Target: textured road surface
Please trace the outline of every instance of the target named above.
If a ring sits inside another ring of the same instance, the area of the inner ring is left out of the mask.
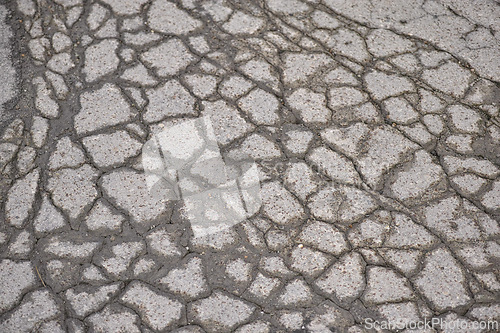
[[[15,70],[12,64],[10,41],[13,37],[11,28],[7,25],[6,20],[8,14],[7,7],[0,5],[0,83],[0,123],[4,118],[5,114],[3,104],[12,99],[15,95]]]
[[[11,0],[0,5],[0,195],[0,332],[376,332],[366,323],[377,321],[406,324],[439,318],[441,325],[410,332],[497,332],[494,326],[473,328],[474,324],[500,322],[500,4],[492,0],[352,0]],[[249,155],[258,165],[262,206],[256,214],[232,227],[204,237],[194,237],[183,201],[166,200],[149,192],[141,156],[143,144],[172,124],[205,116],[210,117],[221,156]]]

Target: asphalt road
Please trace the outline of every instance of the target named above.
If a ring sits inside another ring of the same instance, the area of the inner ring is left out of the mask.
[[[12,63],[12,58],[11,39],[13,36],[11,28],[6,22],[7,16],[9,13],[6,7],[0,4],[0,121],[5,120],[5,112],[3,105],[14,97],[16,93],[15,85],[16,81],[16,73]]]
[[[498,332],[500,308],[500,5],[494,0],[457,1],[453,0],[402,1],[294,0],[231,1],[226,0],[14,0],[0,4],[0,314],[0,332],[254,332]]]

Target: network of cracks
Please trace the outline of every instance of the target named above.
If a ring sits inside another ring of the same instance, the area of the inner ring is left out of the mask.
[[[0,332],[372,332],[366,322],[416,323],[432,318],[465,324],[500,321],[500,128],[499,47],[498,4],[484,0],[481,8],[450,0],[406,2],[402,1],[280,0],[251,1],[223,0],[17,0],[4,4],[11,12],[4,16],[13,34],[13,60],[18,73],[18,95],[7,105],[0,142],[0,255]],[[151,194],[143,164],[143,145],[173,125],[202,118],[210,120],[216,144],[222,157],[248,156],[257,168],[261,205],[239,224],[202,236],[195,236],[183,202]],[[420,332],[446,332],[444,327],[426,328]]]

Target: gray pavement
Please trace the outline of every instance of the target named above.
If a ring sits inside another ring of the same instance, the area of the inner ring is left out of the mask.
[[[0,4],[0,121],[7,119],[7,116],[4,109],[4,105],[15,96],[16,73],[12,63],[11,52],[11,40],[13,36],[12,31],[6,20],[9,13],[6,7]]]
[[[494,0],[423,0],[419,1],[275,0],[250,1],[204,0],[14,0],[0,3],[0,332],[264,332],[499,332],[500,317],[500,50],[500,4]]]

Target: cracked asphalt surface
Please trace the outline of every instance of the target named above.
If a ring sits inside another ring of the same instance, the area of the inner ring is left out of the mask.
[[[404,332],[498,332],[498,326],[472,328],[476,322],[500,322],[500,4],[493,0],[381,0],[249,0],[4,0],[0,2],[0,228],[0,332],[357,332],[397,331],[395,327],[368,327],[367,322],[413,323],[438,318],[442,325]],[[248,155],[258,164],[262,204],[259,212],[232,227],[204,237],[195,237],[181,201],[165,200],[148,192],[141,156],[143,144],[171,124],[209,116],[222,156]]]

